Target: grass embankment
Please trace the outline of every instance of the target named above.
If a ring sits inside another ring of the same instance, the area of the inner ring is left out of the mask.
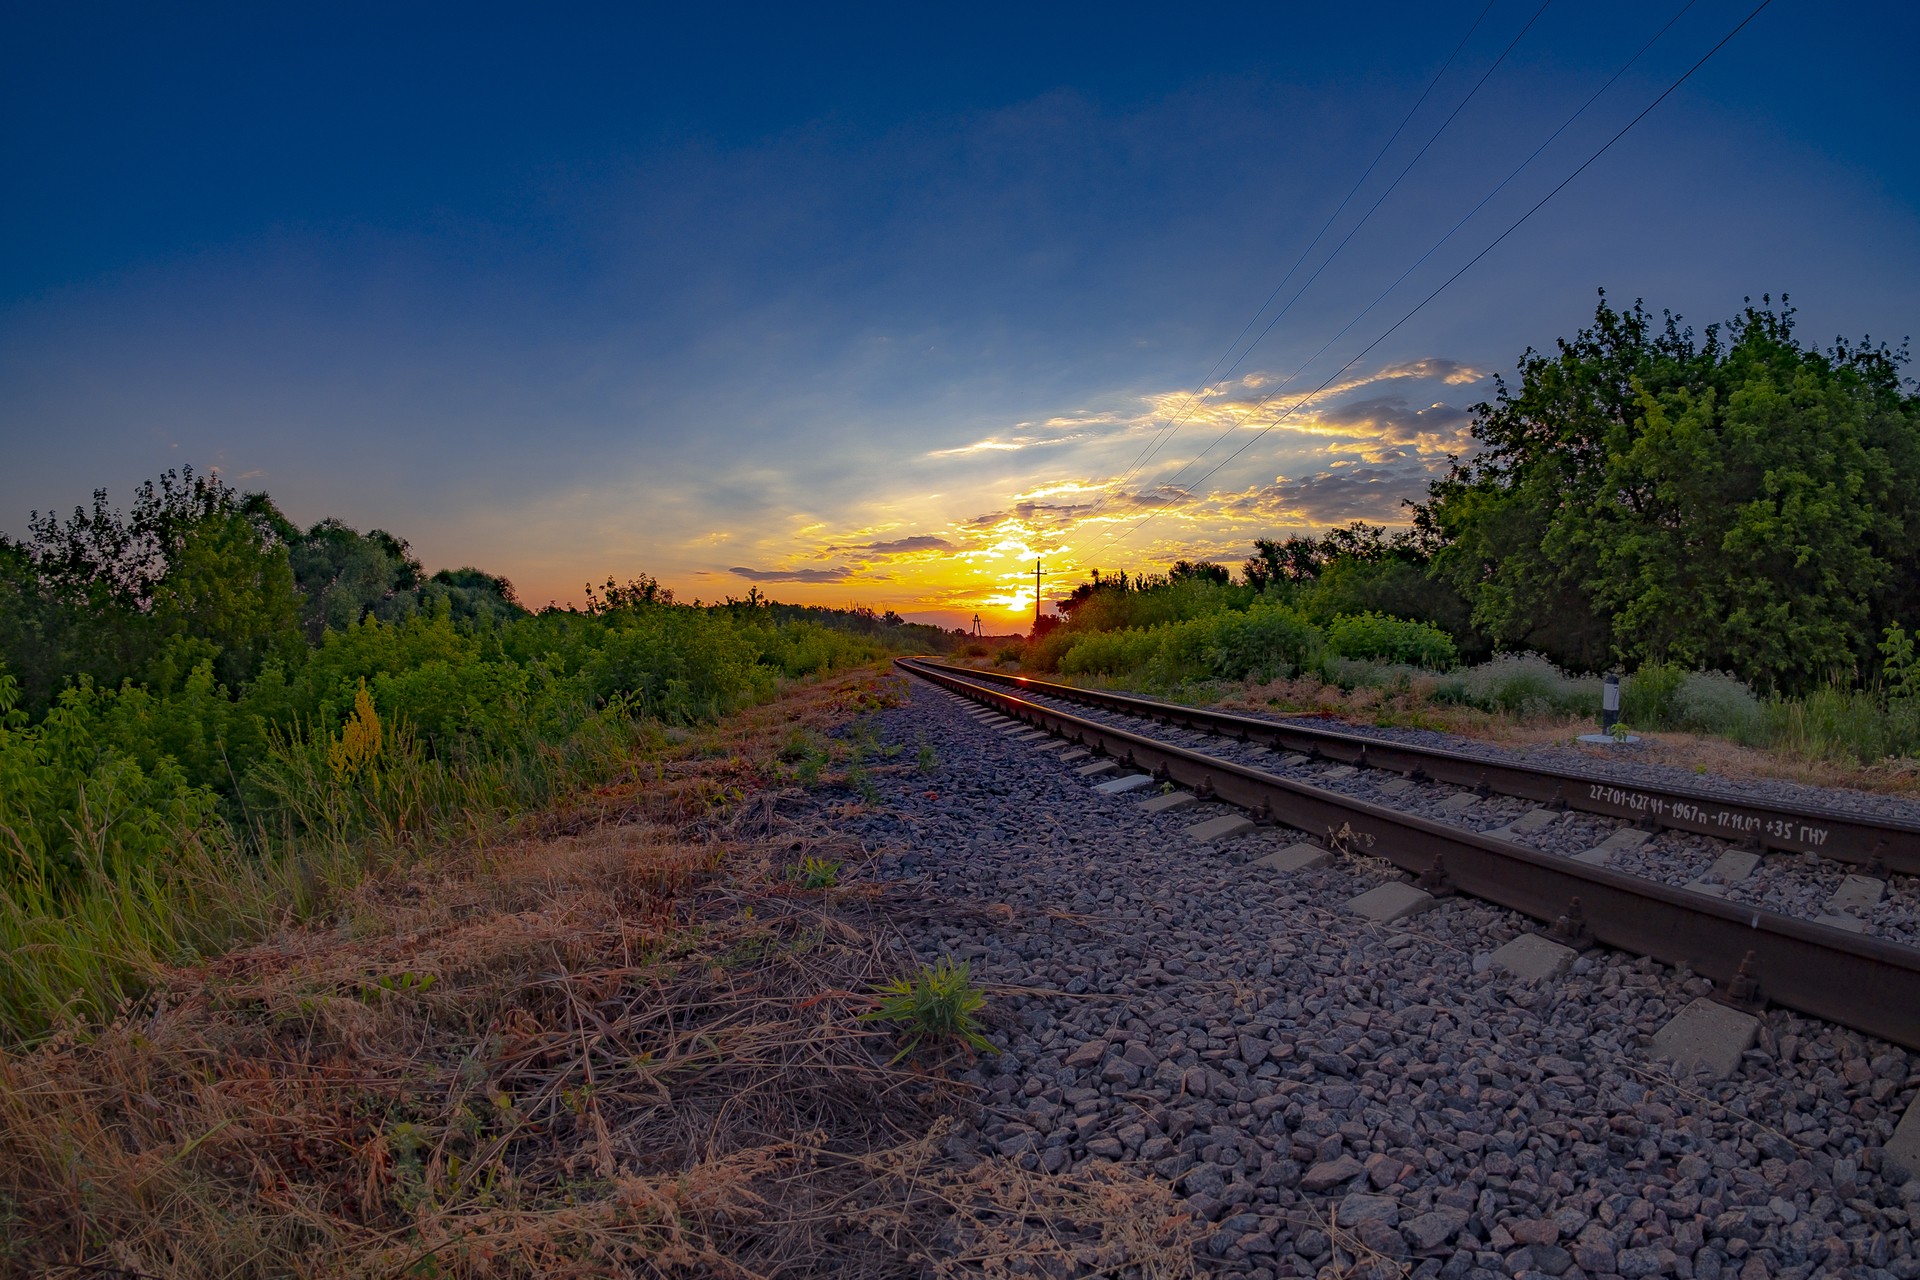
[[[948,1040],[892,1061],[915,1028],[872,1019],[889,982],[914,984],[890,930],[940,906],[861,877],[867,854],[800,803],[797,783],[814,780],[824,801],[857,807],[882,773],[938,766],[879,754],[857,721],[891,696],[889,679],[874,669],[800,685],[718,724],[637,741],[619,775],[522,818],[494,841],[423,845],[338,891],[319,921],[281,926],[253,945],[163,973],[151,992],[103,1022],[75,1015],[38,1043],[0,1053],[0,1271],[169,1277],[324,1275],[761,1275],[833,1269],[835,1275],[1014,1274],[1073,1258],[1145,1276],[1190,1273],[1190,1233],[1165,1190],[1110,1167],[1050,1178],[995,1158],[966,1165],[945,1154],[947,1119],[969,1101],[937,1067],[965,1049]]]

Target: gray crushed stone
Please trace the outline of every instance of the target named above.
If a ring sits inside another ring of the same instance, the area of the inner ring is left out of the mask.
[[[1775,1009],[1732,1078],[1678,1080],[1645,1053],[1652,1034],[1708,984],[1651,962],[1600,949],[1584,953],[1564,979],[1535,987],[1504,976],[1486,957],[1529,925],[1520,916],[1457,897],[1392,926],[1371,925],[1341,910],[1347,899],[1391,876],[1384,864],[1352,859],[1290,877],[1249,864],[1303,834],[1269,827],[1217,846],[1191,846],[1180,830],[1224,809],[1206,803],[1155,816],[1136,811],[1143,794],[1097,796],[1071,766],[967,718],[952,695],[903,679],[911,701],[873,715],[875,732],[906,754],[933,747],[934,770],[875,771],[882,803],[839,821],[880,855],[861,872],[925,897],[928,922],[906,938],[922,959],[963,958],[990,993],[990,1035],[999,1050],[959,1070],[980,1092],[977,1118],[951,1137],[956,1155],[1001,1153],[1032,1169],[1061,1170],[1120,1160],[1171,1183],[1209,1230],[1199,1253],[1207,1273],[1261,1280],[1280,1276],[1553,1277],[1920,1277],[1913,1236],[1920,1182],[1880,1171],[1880,1150],[1920,1084],[1911,1054],[1866,1037]]]

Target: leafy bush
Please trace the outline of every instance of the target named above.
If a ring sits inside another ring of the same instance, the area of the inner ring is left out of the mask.
[[[1728,674],[1696,672],[1686,675],[1672,698],[1673,722],[1676,727],[1693,732],[1723,736],[1739,740],[1749,739],[1761,721],[1764,705],[1743,682]]]
[[[1060,671],[1069,674],[1096,674],[1117,676],[1143,668],[1158,651],[1161,638],[1156,630],[1143,629],[1085,634],[1060,662]]]
[[[1087,590],[1082,598],[1072,601],[1069,628],[1082,633],[1105,632],[1149,628],[1188,620],[1228,610],[1245,610],[1258,593],[1252,587],[1225,584],[1203,577],[1184,577],[1150,583],[1142,589],[1128,589],[1115,583]]]
[[[1621,718],[1633,727],[1649,729],[1675,727],[1678,718],[1677,699],[1687,673],[1677,666],[1648,663],[1621,682]]]
[[[1197,679],[1268,679],[1295,671],[1310,661],[1320,642],[1319,630],[1286,607],[1259,601],[1246,612],[1220,612],[1152,627],[1085,634],[1065,653],[1059,668],[1065,673],[1128,676],[1148,685],[1170,686]]]
[[[1337,656],[1348,658],[1369,658],[1434,669],[1451,667],[1458,659],[1452,637],[1433,624],[1397,618],[1373,612],[1335,617],[1326,630],[1327,651]]]
[[[1321,631],[1296,612],[1278,604],[1258,602],[1248,612],[1223,614],[1210,618],[1205,654],[1213,674],[1222,678],[1267,680],[1293,674],[1305,666],[1322,643]]]
[[[1437,701],[1460,703],[1521,716],[1568,715],[1597,716],[1602,696],[1599,678],[1570,676],[1539,654],[1500,655],[1443,679],[1434,692]]]
[[[1086,633],[1059,625],[1025,646],[1020,662],[1027,670],[1044,673],[1051,673],[1065,669],[1064,664],[1075,647],[1087,638]]]

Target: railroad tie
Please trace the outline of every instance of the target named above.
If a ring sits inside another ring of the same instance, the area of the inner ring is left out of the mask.
[[[1612,833],[1606,840],[1584,852],[1574,855],[1574,860],[1593,865],[1607,865],[1617,854],[1638,849],[1650,839],[1652,833],[1632,828],[1622,828]]]
[[[1724,896],[1728,886],[1745,879],[1758,867],[1761,858],[1758,854],[1744,850],[1730,850],[1721,854],[1703,876],[1684,885],[1689,890],[1714,896]]]
[[[1861,918],[1880,902],[1886,887],[1884,881],[1873,877],[1848,874],[1825,905],[1825,913],[1815,918],[1818,923],[1855,932],[1864,932],[1865,926]]]
[[[1241,815],[1235,813],[1218,816],[1185,828],[1183,834],[1196,843],[1205,843],[1232,838],[1253,829],[1255,824]]]
[[[1920,1176],[1920,1099],[1916,1099],[1907,1109],[1892,1136],[1881,1149],[1883,1163],[1890,1164],[1905,1171],[1911,1176]]]
[[[1558,812],[1544,808],[1534,808],[1508,823],[1481,834],[1499,838],[1513,840],[1538,834],[1555,824],[1562,815]]]
[[[1492,952],[1489,958],[1492,965],[1523,981],[1534,982],[1559,978],[1567,972],[1577,957],[1575,950],[1536,933],[1523,933]]]
[[[1176,790],[1144,801],[1139,805],[1140,811],[1157,814],[1197,803],[1197,797],[1189,792]]]
[[[1329,864],[1331,856],[1327,850],[1308,842],[1299,842],[1255,860],[1256,865],[1287,873],[1294,873],[1321,868]]]
[[[1672,1062],[1683,1077],[1703,1068],[1717,1079],[1724,1079],[1736,1070],[1745,1051],[1757,1041],[1760,1019],[1707,997],[1698,997],[1653,1035],[1650,1051],[1655,1058]]]
[[[1426,910],[1434,905],[1436,899],[1426,892],[1402,881],[1389,880],[1350,900],[1346,905],[1347,910],[1379,923],[1389,923]]]

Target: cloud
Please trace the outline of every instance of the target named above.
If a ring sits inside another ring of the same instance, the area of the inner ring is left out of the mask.
[[[1077,442],[1087,438],[1086,433],[1074,433],[1048,438],[1029,436],[1014,436],[1006,438],[992,437],[964,446],[932,451],[926,456],[937,458],[962,456],[994,452],[1016,452],[1030,448],[1063,445]]]
[[[1329,527],[1358,520],[1399,525],[1408,519],[1402,500],[1425,498],[1431,473],[1427,464],[1416,457],[1391,465],[1347,465],[1298,478],[1280,477],[1273,482],[1223,498],[1220,513],[1228,519],[1277,525]]]
[[[827,569],[761,570],[745,567],[731,567],[728,572],[755,582],[782,583],[842,583],[850,580],[855,572],[851,568],[843,567]]]
[[[1328,452],[1355,453],[1374,463],[1421,455],[1465,454],[1473,449],[1472,416],[1468,410],[1438,401],[1416,410],[1403,395],[1389,395],[1356,400],[1320,412],[1313,421],[1299,424],[1298,432],[1343,438],[1327,447]]]
[[[953,543],[942,537],[931,535],[918,535],[891,541],[876,542],[846,547],[827,549],[859,553],[872,557],[881,557],[935,551],[951,551],[956,549]]]

